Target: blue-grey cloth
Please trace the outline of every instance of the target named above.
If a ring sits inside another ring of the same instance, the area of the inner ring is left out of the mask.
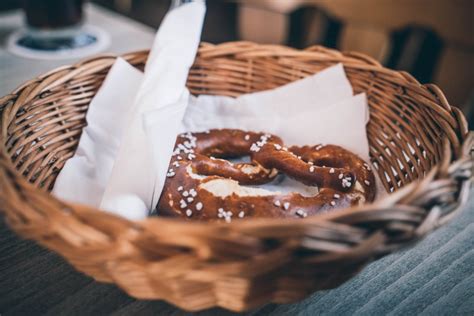
[[[335,289],[317,293],[302,302],[294,304],[266,307],[267,314],[276,315],[427,315],[474,315],[474,201],[473,196],[474,190],[471,190],[471,198],[461,214],[450,223],[434,232],[413,247],[382,258],[368,266],[358,275],[348,282]],[[265,307],[253,313],[260,314],[265,311]]]

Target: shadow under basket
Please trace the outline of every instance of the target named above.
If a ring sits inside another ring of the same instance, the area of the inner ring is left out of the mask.
[[[64,66],[27,82],[0,100],[1,125],[0,176],[0,209],[10,227],[22,237],[31,239],[60,254],[77,269],[101,282],[115,283],[133,297],[144,299],[163,299],[184,309],[195,311],[217,306],[236,311],[248,310],[267,303],[286,303],[298,301],[318,290],[333,288],[348,280],[371,261],[414,242],[450,220],[466,201],[470,185],[473,162],[470,153],[472,142],[465,119],[457,108],[450,106],[440,89],[433,85],[422,85],[407,73],[386,69],[373,59],[357,53],[344,53],[315,46],[304,50],[242,42],[233,42],[218,45],[202,44],[189,76],[187,85],[192,93],[231,96],[274,88],[315,73],[336,63],[343,63],[355,93],[366,92],[370,108],[370,121],[367,127],[372,162],[386,190],[393,193],[371,204],[356,208],[340,210],[300,220],[273,219],[237,221],[230,224],[197,222],[156,217],[134,222],[89,207],[63,202],[49,194],[57,175],[68,158],[72,157],[86,122],[85,117],[90,102],[117,56],[108,55],[99,56],[70,66]],[[147,57],[146,51],[127,54],[121,57],[142,70]]]

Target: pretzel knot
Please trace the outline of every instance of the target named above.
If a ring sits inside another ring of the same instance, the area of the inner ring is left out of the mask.
[[[233,219],[248,217],[305,217],[333,209],[352,206],[372,201],[375,197],[375,177],[368,164],[356,155],[338,146],[333,145],[297,146],[286,148],[280,138],[274,135],[231,129],[222,129],[196,133],[187,133],[178,135],[163,192],[157,208],[159,214],[184,217],[199,220],[221,220],[229,222]],[[275,192],[253,186],[273,182],[278,174],[283,174],[305,185],[309,194]],[[233,163],[227,159],[237,158],[250,156],[250,162]]]

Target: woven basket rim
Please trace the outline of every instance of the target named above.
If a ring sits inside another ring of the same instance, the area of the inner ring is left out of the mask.
[[[254,232],[258,229],[270,230],[276,228],[291,227],[293,231],[306,232],[316,225],[328,223],[354,225],[362,221],[361,217],[372,214],[383,217],[393,211],[405,209],[415,214],[417,209],[426,207],[417,200],[421,194],[431,190],[426,187],[435,181],[440,185],[432,191],[443,190],[443,180],[452,177],[453,170],[462,166],[472,166],[474,162],[470,154],[474,141],[473,135],[468,133],[467,123],[462,113],[456,108],[451,106],[441,90],[433,84],[422,85],[408,73],[385,68],[373,58],[354,52],[342,52],[318,46],[313,46],[303,50],[299,50],[278,45],[262,45],[249,42],[231,42],[214,45],[206,43],[201,44],[198,58],[224,58],[230,56],[237,59],[253,57],[284,58],[297,56],[303,59],[317,57],[329,62],[340,62],[344,56],[344,67],[376,72],[403,84],[400,89],[421,88],[422,97],[426,98],[435,111],[444,117],[446,125],[457,131],[444,136],[443,159],[426,174],[425,178],[410,183],[384,197],[378,198],[372,203],[367,203],[358,207],[346,208],[302,219],[282,219],[274,218],[237,221],[230,223],[187,221],[181,219],[161,217],[149,217],[142,220],[134,221],[84,205],[63,201],[30,183],[15,168],[9,157],[4,141],[8,127],[3,123],[5,112],[1,111],[10,102],[20,96],[22,104],[42,92],[55,87],[72,78],[75,71],[86,65],[97,68],[110,66],[116,58],[122,57],[129,62],[147,53],[147,49],[122,55],[108,54],[97,55],[70,65],[62,66],[23,83],[11,92],[0,99],[0,111],[2,115],[0,135],[0,185],[3,177],[10,179],[14,179],[21,189],[32,193],[35,201],[41,204],[50,203],[55,209],[42,209],[40,217],[33,217],[44,225],[44,218],[52,230],[59,229],[62,220],[72,220],[79,223],[85,229],[89,226],[106,234],[113,227],[121,227],[120,237],[133,241],[142,231],[161,236],[167,233],[171,227],[185,231],[191,236],[197,234],[222,234],[231,238],[237,233],[244,236],[247,231]],[[413,240],[421,237],[451,219],[460,209],[467,196],[471,180],[470,176],[460,180],[461,185],[455,208],[444,214],[434,206],[426,211],[427,215],[414,233]],[[63,254],[58,247],[23,228],[15,229],[17,221],[21,223],[23,214],[13,214],[8,208],[10,202],[4,198],[5,206],[0,207],[0,212],[5,214],[7,223],[25,237],[39,240],[43,244]],[[373,249],[373,255],[378,256],[399,248],[405,243],[399,243],[383,249]],[[92,226],[90,221],[92,217],[100,223]],[[163,231],[153,232],[151,227],[160,227]],[[245,309],[220,305],[237,311]],[[64,211],[59,218],[56,210]],[[435,95],[437,102],[430,101]],[[105,59],[108,65],[102,65]],[[104,276],[103,280],[111,281]],[[96,238],[102,238],[99,233]],[[18,187],[14,189],[20,191]]]

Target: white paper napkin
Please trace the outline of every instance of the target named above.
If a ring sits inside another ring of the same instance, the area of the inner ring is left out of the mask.
[[[162,148],[162,144],[174,143],[176,132],[181,122],[185,107],[188,102],[188,94],[185,87],[187,76],[196,54],[200,39],[205,10],[205,6],[202,1],[187,4],[172,10],[165,17],[155,38],[145,69],[143,81],[136,95],[133,112],[130,116],[130,120],[125,126],[125,131],[100,208],[134,219],[145,217],[154,205],[154,191],[160,180],[166,176],[167,165],[161,159],[168,159],[166,151],[158,157],[154,157],[154,147]],[[169,132],[156,135],[147,134],[146,130],[155,131],[155,127],[148,126],[150,122],[166,123]],[[173,108],[182,109],[174,112]]]
[[[123,127],[126,122],[137,91],[142,81],[144,74],[119,57],[110,70],[102,85],[91,102],[86,117],[88,125],[84,128],[76,151],[73,157],[67,160],[56,180],[52,193],[56,196],[72,202],[79,203],[95,207],[99,206],[112,171],[113,164],[119,148],[123,132]],[[123,79],[126,74],[127,81]]]
[[[193,119],[200,117],[206,117],[207,115],[223,117],[232,117],[261,118],[265,116],[273,116],[285,118],[295,114],[310,111],[314,112],[325,107],[330,106],[338,102],[351,98],[353,94],[352,88],[345,74],[342,64],[338,64],[320,71],[317,75],[316,74],[274,89],[253,93],[243,95],[237,98],[202,95],[192,100],[193,104],[189,107],[187,115]],[[366,122],[369,119],[367,107],[363,109],[366,116]]]

